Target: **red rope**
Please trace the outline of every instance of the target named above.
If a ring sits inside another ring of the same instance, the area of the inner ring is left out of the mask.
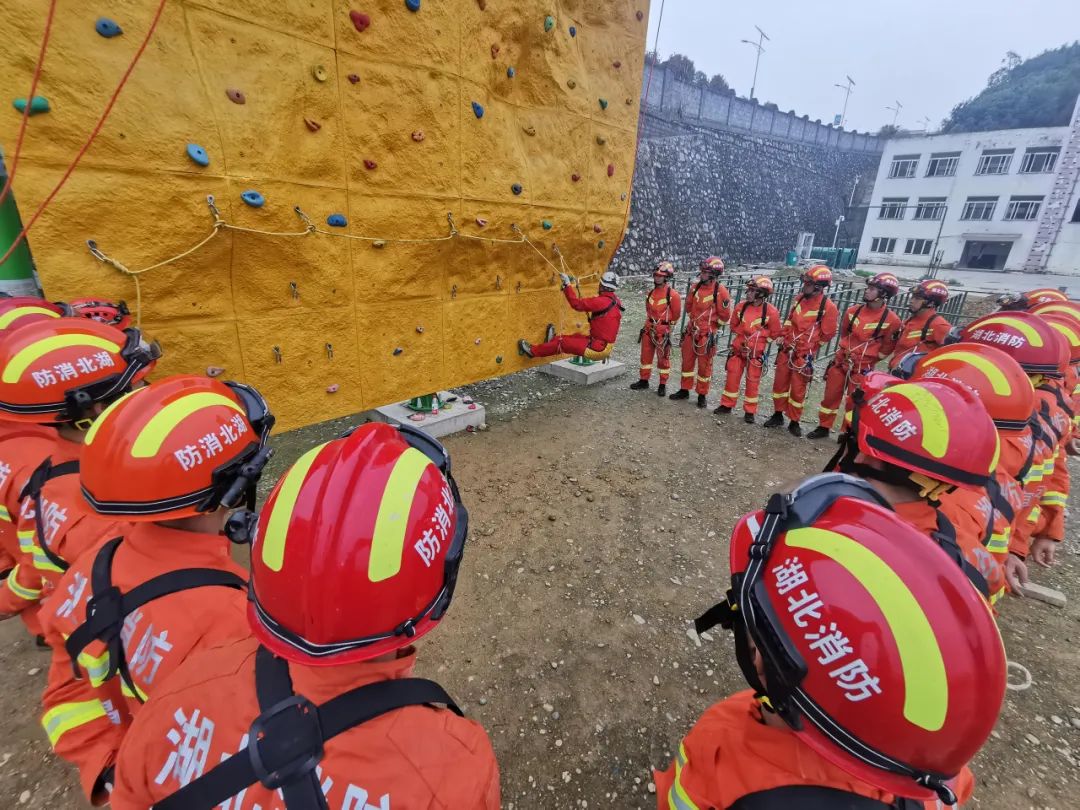
[[[167,0],[160,0],[157,10],[146,34],[90,135],[77,154],[57,184],[42,202],[5,253],[0,259],[0,267],[10,258],[17,246],[24,241],[28,232],[40,216],[66,183],[83,157],[100,133],[120,94],[142,56],[154,32],[162,14]]]
[[[26,107],[23,111],[21,123],[6,180],[0,193],[0,205],[4,202],[10,191],[14,180],[28,122],[31,112],[31,106],[36,93],[51,33],[51,28],[56,10],[57,0],[51,0],[44,29],[39,55],[34,70]]]

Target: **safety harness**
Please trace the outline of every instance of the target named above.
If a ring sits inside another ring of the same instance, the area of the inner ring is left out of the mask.
[[[809,369],[809,374],[813,375],[813,368],[814,354],[807,354],[804,361],[799,365],[794,362],[793,351],[786,351],[788,367],[797,372],[803,372]],[[813,327],[809,331],[809,336],[812,337],[813,333],[819,329],[825,313],[829,299],[821,292],[821,302],[820,302]],[[799,307],[806,297],[801,295],[792,308],[791,315]],[[780,352],[778,352],[778,364],[780,361]]]
[[[989,602],[990,596],[990,588],[983,574],[971,563],[966,559],[958,544],[955,527],[940,509],[936,511],[937,529],[929,535],[961,569],[978,592]]]
[[[895,802],[887,803],[857,794],[821,786],[799,785],[779,787],[745,795],[729,806],[729,810],[790,810],[794,808],[801,810],[922,810],[924,803],[911,799],[897,797]]]
[[[598,318],[603,316],[610,312],[614,308],[618,307],[620,312],[625,312],[625,308],[617,296],[613,292],[608,294],[610,294],[611,300],[607,307],[600,311],[587,313],[587,320],[591,322],[594,318]]]
[[[1046,391],[1052,394],[1055,398],[1059,406],[1069,416],[1070,422],[1075,416],[1074,408],[1071,403],[1064,396],[1059,387],[1053,385],[1046,384],[1038,386],[1038,390]]]
[[[672,323],[670,319],[671,311],[671,301],[672,289],[670,284],[665,284],[665,296],[664,301],[666,312],[666,319],[657,319],[647,316],[646,326],[642,328],[639,334],[638,342],[640,343],[645,334],[648,333],[654,345],[658,350],[662,350],[671,344],[671,337],[670,330],[661,341],[656,332],[656,327],[661,325],[670,327]],[[651,303],[652,297],[652,292],[648,297]]]
[[[878,339],[882,330],[887,322],[889,311],[887,304],[882,307],[882,312],[871,339],[874,340]],[[848,333],[850,334],[861,312],[866,304],[860,304],[853,314],[848,324]]]
[[[153,578],[124,593],[112,583],[112,567],[115,555],[124,538],[119,536],[107,542],[96,554],[91,571],[91,596],[86,607],[86,620],[73,631],[65,643],[65,648],[71,660],[76,679],[83,677],[78,662],[79,655],[94,641],[104,642],[108,653],[108,670],[103,680],[107,681],[119,674],[131,695],[141,702],[145,700],[131,677],[121,638],[121,632],[126,617],[146,604],[171,594],[203,587],[225,587],[245,591],[248,583],[238,575],[224,570],[209,568],[194,568],[171,571]]]
[[[325,810],[328,806],[315,767],[324,759],[326,742],[353,728],[389,712],[409,706],[444,706],[458,716],[465,715],[441,686],[429,680],[414,678],[380,681],[355,688],[319,705],[294,692],[287,662],[260,645],[255,659],[255,686],[261,713],[252,721],[247,737],[249,745],[152,807],[156,810],[212,810],[258,782],[269,790],[280,790],[286,807],[292,810]]]
[[[79,470],[79,461],[73,460],[53,466],[50,458],[44,461],[32,474],[20,493],[20,502],[28,498],[33,499],[35,514],[35,529],[39,547],[47,559],[61,571],[67,571],[71,564],[58,555],[48,544],[44,523],[42,490],[47,482],[64,476],[77,474]]]

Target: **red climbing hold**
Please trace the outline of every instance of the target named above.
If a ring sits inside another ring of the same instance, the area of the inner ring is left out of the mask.
[[[601,233],[602,229],[600,225],[598,224],[594,224],[593,228],[595,233]]]
[[[581,177],[579,174],[575,173],[573,174],[572,175],[572,182],[576,182],[580,181]]]
[[[475,221],[479,227],[486,227],[488,223],[488,220],[478,217]]]
[[[353,10],[349,13],[350,18],[358,32],[363,32],[370,26],[371,22],[370,16],[361,12]]]
[[[308,118],[304,118],[304,122],[307,128],[312,132],[318,132],[321,128],[321,124],[313,119]]]
[[[377,168],[377,164],[374,160],[364,159],[363,163],[364,163],[365,168],[369,170],[373,170]]]
[[[639,10],[636,13],[636,18],[639,22],[643,20],[644,19],[644,15],[643,11]]]
[[[491,55],[492,59],[496,59],[500,51],[500,46],[494,43],[491,47]]]
[[[615,173],[615,168],[614,164],[609,164],[607,168],[607,173],[609,177],[613,177]]]
[[[333,394],[337,393],[340,389],[340,385],[335,383],[328,386],[326,390],[328,394]]]
[[[487,4],[486,0],[477,0],[478,6],[481,11],[485,11],[486,9]]]
[[[422,130],[417,130],[412,133],[411,137],[413,141],[418,143],[424,141],[425,135]]]
[[[225,91],[230,101],[241,106],[246,103],[246,95],[241,91],[234,88],[230,88]]]
[[[622,63],[620,63],[622,62],[617,60],[613,62],[613,66],[616,70],[617,69],[621,68]]]
[[[347,76],[349,82],[356,85],[360,80],[360,76],[354,73]]]

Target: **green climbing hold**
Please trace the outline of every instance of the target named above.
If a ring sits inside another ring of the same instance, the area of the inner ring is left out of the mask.
[[[30,115],[34,115],[50,111],[50,104],[47,98],[40,96],[34,96],[31,100],[29,106],[29,111]],[[27,108],[27,99],[21,97],[14,99],[13,104],[14,108],[22,114]]]
[[[551,230],[554,224],[549,220],[542,220],[542,226],[544,230]]]
[[[605,244],[604,240],[600,240],[597,244],[597,248],[599,249],[603,249],[605,245]]]
[[[550,15],[545,18],[544,26],[545,32],[550,32],[553,28],[555,24],[555,19]]]
[[[609,103],[607,99],[601,98],[599,100],[599,105],[602,110],[606,110]]]

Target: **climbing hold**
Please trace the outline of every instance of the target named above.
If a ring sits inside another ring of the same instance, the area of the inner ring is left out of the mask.
[[[510,65],[507,69],[506,73],[508,78],[512,78],[516,75],[516,71],[514,67]]]
[[[571,178],[573,182],[577,182],[580,181],[581,177],[578,173],[574,173]]]
[[[306,117],[303,119],[307,128],[312,132],[318,132],[321,128],[321,124],[314,120]]]
[[[332,227],[347,227],[347,220],[345,216],[341,214],[333,214],[327,217],[327,224]]]
[[[475,345],[481,345],[481,338],[476,338],[474,342]]]
[[[405,0],[405,4],[407,8],[410,12],[419,12],[421,4],[421,0]]]
[[[632,98],[628,96],[625,100],[626,105],[628,106],[632,106],[634,102]]]
[[[606,144],[606,138],[600,135],[596,135],[596,143],[601,146]]]
[[[553,226],[552,222],[548,220],[542,220],[542,226],[544,230],[551,230]]]
[[[606,110],[608,106],[608,100],[603,98],[599,98],[599,105],[602,110]]]
[[[225,91],[230,101],[239,105],[244,105],[246,102],[246,97],[244,93],[238,89],[230,88]]]
[[[609,177],[613,177],[615,173],[615,168],[614,164],[608,164],[607,170],[607,174]]]
[[[544,28],[545,32],[551,31],[555,24],[554,17],[549,15],[545,19],[544,24]]]
[[[474,100],[472,103],[472,109],[477,119],[483,118],[485,110],[483,106]]]
[[[523,127],[523,131],[530,136],[535,136],[536,132],[535,128],[531,125],[527,125]]]
[[[594,224],[593,228],[595,233],[601,233],[602,229],[600,225],[598,224]]]
[[[566,83],[568,88],[571,89],[575,89],[576,87],[576,81],[573,79],[568,79]]]
[[[636,18],[639,22],[643,20],[644,19],[644,15],[643,11],[639,10],[636,13]]]
[[[249,207],[259,208],[264,205],[265,200],[262,194],[254,190],[247,190],[240,195],[242,199]]]
[[[322,65],[315,65],[312,70],[312,74],[315,79],[320,82],[325,82],[328,77],[327,69]]]
[[[511,189],[514,195],[520,195],[523,190],[521,184],[516,183],[512,185]]]
[[[423,326],[419,325],[416,328],[417,335],[418,334],[423,334],[425,330]]]
[[[95,24],[95,29],[98,34],[105,38],[112,38],[120,35],[124,32],[118,23],[111,19],[106,17],[100,17]]]
[[[613,67],[616,69],[620,69],[622,62],[617,60],[613,62]]]
[[[358,32],[365,32],[371,23],[370,16],[361,12],[353,10],[349,15],[354,26]]]
[[[290,281],[290,291],[291,295],[294,300],[299,301],[300,299],[300,293],[298,285],[295,281]]]
[[[376,169],[378,164],[374,161],[369,159],[364,159],[363,163],[366,169],[371,170]]]
[[[329,394],[333,394],[337,393],[340,389],[339,385],[335,383],[327,387],[326,392]]]
[[[214,366],[210,366],[205,370],[208,377],[215,378],[221,376],[226,370],[222,367]]]
[[[353,73],[352,74],[348,74],[347,78],[350,83],[355,84],[360,81],[360,75]]]
[[[193,143],[189,143],[186,148],[187,155],[192,161],[201,166],[205,166],[209,165],[209,156],[203,147]]]
[[[379,249],[384,248],[387,244],[385,240],[376,240],[372,242],[372,247]]]
[[[31,100],[29,106],[31,115],[48,112],[50,109],[49,101],[43,96],[34,96]],[[21,113],[25,111],[27,106],[27,102],[25,98],[16,98],[13,102],[14,108]]]
[[[393,356],[398,356],[404,352],[404,349],[401,347],[396,347],[393,351]]]
[[[500,46],[497,44],[492,44],[490,50],[492,59],[496,59],[500,51]]]
[[[575,26],[570,26],[569,28],[569,32],[571,37],[576,37],[577,30]]]
[[[603,249],[603,248],[605,244],[604,240],[600,240],[597,245],[598,250],[599,249]]]
[[[481,11],[485,11],[486,9],[486,4],[487,6],[486,0],[477,0],[478,7],[479,7]]]
[[[272,347],[272,350],[276,363],[280,364],[283,360],[282,353],[280,347],[276,345]]]
[[[627,197],[627,196],[626,192],[624,192],[620,195],[620,199],[623,201],[626,201]]]
[[[497,364],[502,364],[503,360],[503,358],[500,354],[499,356],[496,356],[495,360]]]
[[[412,140],[418,143],[424,141],[425,135],[422,130],[415,130],[411,135]]]
[[[486,227],[488,223],[488,220],[478,217],[475,221],[479,227]]]

